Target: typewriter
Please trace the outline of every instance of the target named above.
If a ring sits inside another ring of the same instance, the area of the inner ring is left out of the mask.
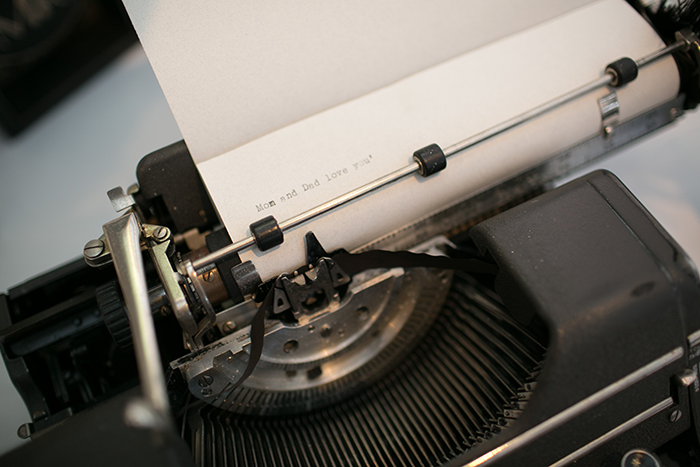
[[[332,141],[348,132],[336,122],[349,121],[367,137],[354,144],[386,144],[370,128],[393,113],[410,114],[419,81],[445,84],[428,92],[430,119],[416,118],[416,134],[440,113],[460,112],[461,105],[439,104],[450,77],[484,59],[477,49],[387,87],[313,115],[212,158],[203,157],[195,136],[144,156],[136,170],[137,184],[107,191],[116,218],[85,244],[82,258],[0,294],[0,348],[11,378],[33,418],[17,434],[32,441],[0,458],[1,465],[247,465],[661,466],[700,465],[700,380],[700,282],[693,261],[614,174],[598,170],[554,189],[552,183],[578,168],[668,124],[700,101],[700,47],[697,3],[654,6],[605,0],[569,8],[542,27],[575,32],[580,15],[596,18],[602,31],[581,25],[591,36],[612,34],[609,55],[630,46],[638,56],[615,56],[590,72],[593,78],[544,100],[531,86],[514,90],[535,100],[509,117],[478,115],[486,127],[452,140],[440,120],[435,143],[421,145],[385,165],[393,170],[375,172],[381,150],[347,160],[337,171],[293,161],[320,173],[283,185],[296,175],[280,161],[254,168],[246,155],[271,148],[305,154],[307,131],[329,128]],[[256,188],[217,175],[241,160],[241,179],[281,170],[276,182]],[[154,54],[145,25],[160,18],[158,8],[144,12],[125,3],[148,54]],[[527,29],[494,43],[492,53],[548,35]],[[540,73],[522,72],[522,87],[542,79]],[[352,121],[354,111],[367,105],[377,113]],[[410,143],[389,141],[388,145],[414,144],[410,130],[398,129]],[[626,42],[632,24],[643,32]],[[491,158],[490,165],[478,165],[473,156]],[[575,134],[561,139],[559,123]],[[157,75],[162,62],[151,56]]]

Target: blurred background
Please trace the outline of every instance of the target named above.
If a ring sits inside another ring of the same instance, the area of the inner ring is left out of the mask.
[[[84,242],[100,235],[102,224],[116,217],[105,193],[112,187],[134,184],[136,164],[144,155],[182,138],[149,64],[118,0],[0,0],[0,293],[28,279],[81,256]],[[665,128],[566,179],[603,167],[618,175],[669,232],[683,246],[696,263],[700,262],[700,112],[689,112]],[[9,379],[4,364],[0,362],[0,454],[23,442],[16,436],[17,427],[30,420],[27,411]],[[19,3],[27,8],[18,11]]]

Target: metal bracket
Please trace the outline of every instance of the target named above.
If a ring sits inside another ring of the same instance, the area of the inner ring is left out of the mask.
[[[192,265],[192,262],[188,260],[183,263],[183,269],[192,283],[204,310],[205,315],[197,325],[197,332],[191,336],[197,348],[201,348],[203,346],[202,341],[203,336],[216,325],[216,314],[210,302],[195,270]]]
[[[615,92],[611,92],[611,93],[599,99],[598,102],[601,114],[602,125],[603,131],[605,135],[610,135],[614,130],[617,125],[619,117],[619,102]]]
[[[167,252],[170,242],[154,243],[148,249],[150,255],[167,296],[174,314],[183,331],[186,346],[191,350],[201,347],[201,340],[198,346],[193,337],[197,334],[198,330],[197,324],[191,313],[184,293],[181,287],[176,274],[173,270]]]
[[[146,244],[152,258],[175,315],[183,331],[185,344],[190,351],[202,348],[203,344],[202,338],[214,325],[216,321],[216,315],[197,274],[194,270],[190,261],[184,263],[180,266],[185,273],[180,276],[189,278],[202,305],[206,316],[198,323],[195,319],[189,307],[176,273],[172,268],[167,250],[170,246],[171,231],[166,227],[157,225],[143,224],[142,229],[144,237],[151,242]]]
[[[103,234],[99,238],[88,241],[85,245],[83,251],[86,262],[93,267],[98,267],[112,262],[111,252]],[[150,239],[157,243],[163,243],[170,239],[171,233],[167,227],[147,224],[140,224],[140,226],[143,237]]]
[[[136,204],[133,196],[129,195],[125,193],[122,187],[117,187],[108,191],[107,194],[109,198],[113,208],[115,212],[119,213],[126,210],[130,208]]]
[[[139,249],[147,249],[155,267],[172,310],[182,329],[186,347],[191,351],[203,347],[200,329],[191,312],[177,273],[173,270],[170,260],[171,232],[167,227],[148,224],[140,224],[135,213],[132,213],[140,233],[139,238]],[[112,262],[112,255],[109,243],[104,235],[97,239],[91,240],[84,246],[84,256],[86,261],[90,266],[97,267]],[[114,192],[123,191],[119,188],[111,191],[110,193]],[[213,322],[207,329],[213,326]]]
[[[700,38],[689,29],[684,29],[675,33],[675,39],[679,42],[684,42],[684,48],[683,52],[687,53],[694,63],[696,67],[700,69]],[[700,86],[700,76],[697,84]]]
[[[680,42],[684,42],[684,48],[683,52],[686,52],[692,55],[696,61],[700,61],[700,39],[692,30],[688,29],[683,29],[675,33],[675,39]]]

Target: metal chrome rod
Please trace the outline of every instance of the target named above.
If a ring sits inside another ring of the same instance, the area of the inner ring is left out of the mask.
[[[563,467],[580,458],[623,433],[670,407],[674,404],[673,398],[669,397],[651,407],[599,437],[551,465],[548,467]]]
[[[636,62],[638,67],[641,68],[654,62],[660,58],[678,51],[683,51],[687,44],[683,41],[678,41],[671,44],[662,49],[660,49],[640,59]]]
[[[544,114],[564,104],[574,100],[602,87],[610,83],[612,79],[611,75],[607,74],[606,75],[582,86],[564,95],[558,97],[528,111],[514,117],[502,123],[446,148],[445,147],[445,154],[447,158],[483,142],[497,135]]]
[[[104,235],[112,256],[113,262],[124,298],[133,338],[133,343],[139,375],[144,397],[157,412],[166,420],[170,419],[168,396],[152,317],[145,272],[140,245],[141,232],[135,214],[131,212],[108,223],[103,226]]]
[[[419,166],[416,162],[405,167],[338,197],[283,222],[279,224],[281,229],[285,231],[289,230],[317,217],[329,211],[394,182],[410,174],[419,170]]]
[[[207,255],[201,257],[192,262],[194,269],[199,273],[201,273],[203,268],[232,254],[240,251],[255,244],[255,240],[253,236],[248,236],[242,240],[228,245]]]
[[[554,99],[448,147],[444,148],[444,153],[448,158],[548,112],[609,84],[613,77],[607,73],[601,77]],[[304,212],[296,216],[279,223],[280,229],[285,232],[311,220],[329,211],[361,197],[369,193],[399,180],[417,171],[419,167],[417,163],[413,163],[383,177]],[[240,241],[227,246],[193,261],[193,267],[198,272],[202,272],[207,266],[232,254],[254,245],[256,241],[252,235]],[[685,42],[679,41],[656,51],[636,61],[639,68],[650,64],[662,57],[681,50],[685,47]]]
[[[284,221],[279,224],[281,230],[285,232],[292,229],[329,211],[369,193],[398,180],[418,170],[419,168],[418,164],[414,163],[371,182],[354,190]],[[236,252],[255,244],[254,236],[250,236],[237,243],[228,245],[225,247],[195,260],[192,264],[195,270],[199,272],[208,265]]]

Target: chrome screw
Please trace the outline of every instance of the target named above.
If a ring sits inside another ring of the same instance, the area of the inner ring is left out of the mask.
[[[214,276],[213,271],[208,271],[201,275],[203,281],[210,283],[214,280]]]
[[[88,241],[84,247],[84,254],[86,258],[92,259],[96,258],[102,254],[104,250],[104,243],[98,239]]]
[[[163,240],[167,237],[168,233],[168,229],[165,227],[159,227],[154,234],[154,237],[158,240]]]
[[[676,422],[680,420],[682,416],[682,414],[681,410],[677,409],[670,414],[669,419],[670,421],[675,423]]]
[[[209,375],[205,375],[199,378],[198,384],[202,387],[206,387],[210,386],[213,382],[213,377]]]

